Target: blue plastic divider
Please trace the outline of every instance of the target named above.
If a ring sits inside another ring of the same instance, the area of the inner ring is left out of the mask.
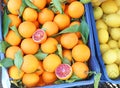
[[[105,66],[102,56],[101,52],[100,51],[100,47],[97,33],[96,25],[94,17],[93,10],[91,3],[89,5],[90,16],[92,24],[93,34],[94,43],[96,55],[99,62],[101,71],[102,73],[101,82],[110,82],[116,84],[120,84],[120,78],[116,79],[113,80],[108,77]]]
[[[89,8],[88,4],[86,4],[85,7],[85,18],[88,24],[90,31],[88,45],[90,47],[91,53],[90,60],[88,62],[89,67],[91,71],[95,71],[96,73],[100,73],[100,68],[96,58],[94,46],[93,34],[92,33],[92,28],[90,19]],[[91,76],[91,77],[85,80],[78,81],[71,83],[58,84],[54,85],[44,86],[42,88],[58,88],[71,87],[78,86],[89,85],[94,83],[94,75]],[[0,25],[0,40],[2,40],[2,25]],[[0,19],[0,24],[2,24],[1,20],[2,21],[1,19]],[[41,88],[42,87],[35,87],[37,88]],[[0,12],[0,16],[1,18],[1,14]]]

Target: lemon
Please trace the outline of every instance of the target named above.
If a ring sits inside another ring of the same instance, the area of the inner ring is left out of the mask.
[[[118,46],[120,49],[120,38],[118,41]]]
[[[104,21],[101,19],[100,19],[96,21],[96,26],[97,30],[102,29],[107,30],[108,28]]]
[[[115,13],[114,14],[110,14],[106,16],[103,17],[104,22],[109,26],[112,27],[119,27],[120,25],[120,15],[119,15]]]
[[[102,44],[103,43],[107,43],[108,39],[109,39],[109,35],[107,30],[101,29],[98,31],[98,38],[100,43]]]
[[[118,40],[120,39],[120,28],[111,28],[110,32],[110,36],[113,38],[111,39]]]
[[[118,8],[116,3],[112,0],[107,0],[101,4],[101,7],[103,11],[105,14],[109,14],[117,12]]]
[[[101,7],[97,6],[99,7],[94,7],[93,11],[95,20],[96,20],[100,19],[103,15],[103,11],[102,11]]]
[[[92,2],[92,6],[95,7],[100,6],[102,2],[101,2],[98,0],[96,2]]]
[[[114,63],[112,64],[106,65],[106,70],[109,78],[114,79],[118,78],[120,73],[119,74],[119,69],[117,65]]]
[[[115,49],[113,48],[118,48],[118,44],[116,40],[114,40],[112,39],[108,41],[108,46],[109,44],[110,48]]]
[[[106,52],[106,51],[110,49],[109,45],[107,44],[100,44],[100,50],[102,54]]]
[[[120,49],[118,48],[115,49],[115,50],[117,54],[117,59],[115,63],[119,65],[120,65]]]
[[[120,6],[120,0],[114,0],[118,7]]]
[[[119,15],[120,15],[120,8],[116,13]]]
[[[103,56],[103,60],[105,64],[110,64],[114,63],[117,59],[117,54],[115,50],[111,49],[110,49],[104,53]]]

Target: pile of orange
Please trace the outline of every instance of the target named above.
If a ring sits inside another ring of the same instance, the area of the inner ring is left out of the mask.
[[[88,75],[89,69],[88,65],[85,63],[89,60],[90,56],[90,51],[89,47],[85,44],[83,43],[80,32],[72,33],[68,33],[62,34],[56,37],[51,37],[54,35],[58,33],[66,28],[76,24],[80,25],[80,22],[75,20],[74,21],[72,20],[71,22],[71,19],[80,19],[83,15],[85,11],[84,5],[79,1],[75,0],[65,0],[68,2],[66,3],[61,3],[63,10],[63,14],[58,11],[56,12],[47,7],[52,3],[49,3],[53,0],[33,0],[31,1],[35,6],[39,8],[40,11],[37,10],[30,7],[26,7],[23,12],[21,17],[19,17],[19,10],[22,4],[22,0],[9,0],[6,4],[9,12],[10,12],[8,15],[11,20],[11,22],[9,27],[15,26],[18,30],[19,35],[14,31],[10,29],[5,37],[5,41],[9,43],[11,46],[7,48],[5,55],[7,57],[12,59],[13,60],[15,59],[15,55],[18,50],[21,50],[23,57],[23,62],[21,67],[20,70],[14,65],[14,66],[9,67],[8,71],[9,75],[13,80],[17,80],[21,79],[24,85],[28,87],[39,86],[52,85],[58,79],[56,75],[55,74],[55,70],[61,63],[62,65],[62,60],[60,56],[56,54],[58,44],[61,44],[62,48],[62,54],[65,59],[68,59],[72,64],[71,65],[73,73],[75,73],[78,77],[82,79],[86,79]],[[32,38],[32,36],[37,29],[41,29],[40,30],[44,29],[47,36],[46,40],[40,44],[35,42]],[[35,55],[40,50],[44,53],[48,54],[43,60],[39,60]],[[76,62],[72,63],[73,60]]]

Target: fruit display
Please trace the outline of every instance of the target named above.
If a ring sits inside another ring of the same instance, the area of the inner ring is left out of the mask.
[[[92,59],[92,51],[89,44],[90,37],[90,31],[89,26],[86,21],[85,14],[86,11],[85,4],[91,0],[85,0],[87,1],[81,0],[82,1],[74,0],[16,0],[12,0],[6,1],[8,0],[4,0],[4,7],[2,32],[3,41],[1,41],[0,46],[3,46],[0,50],[4,53],[5,57],[1,60],[0,64],[4,67],[7,68],[7,72],[10,78],[10,82],[22,88],[25,87],[40,87],[52,85],[56,84],[69,83],[78,81],[87,80],[92,77],[90,75],[95,69],[95,67],[91,68],[90,61],[93,66],[96,62],[94,57],[94,62],[91,62]]]
[[[105,78],[108,78],[106,79],[112,82],[114,82],[110,80],[118,80],[120,76],[120,60],[119,62],[120,58],[120,45],[119,47],[120,43],[120,0],[103,0],[105,1],[99,0],[94,1],[96,2],[92,2],[92,5],[94,18],[96,25],[96,32],[97,30],[96,34],[98,35],[99,46],[97,44],[97,47],[101,47],[100,48],[100,52],[96,52],[99,53],[101,52],[101,56],[100,53],[98,57],[102,56],[102,58],[99,58],[99,60],[102,64],[102,60],[101,62],[100,59],[102,59],[104,63],[106,69],[104,70],[103,71],[104,75],[105,75],[109,76]],[[100,67],[103,69],[104,69],[104,67]],[[118,83],[117,81],[116,83]]]

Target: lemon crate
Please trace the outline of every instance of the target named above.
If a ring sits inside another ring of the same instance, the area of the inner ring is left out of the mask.
[[[93,32],[93,36],[95,48],[96,56],[100,65],[100,69],[102,74],[101,78],[101,82],[110,82],[114,84],[120,84],[120,78],[115,79],[113,80],[108,77],[107,73],[104,62],[102,56],[102,55],[100,51],[100,45],[99,44],[97,32],[96,25],[93,12],[92,4],[90,2],[89,4],[89,8],[91,20],[92,22],[91,21]]]
[[[95,72],[98,73],[100,72],[100,68],[96,58],[94,48],[94,44],[92,30],[90,18],[88,4],[86,4],[85,7],[85,18],[89,27],[90,31],[89,38],[88,46],[90,47],[91,53],[90,59],[88,63],[90,70]],[[62,84],[50,85],[42,87],[43,88],[58,88],[69,87],[80,86],[89,85],[94,83],[94,75],[93,75],[88,78],[89,79],[74,82],[72,83],[66,83]],[[7,72],[7,69],[3,67],[2,68],[2,82],[3,88],[10,88],[10,84],[11,85],[9,76]],[[2,14],[0,11],[0,41],[3,40],[2,29]],[[0,58],[3,59],[4,58],[4,54],[2,53],[0,53]],[[38,88],[40,87],[35,87]]]

